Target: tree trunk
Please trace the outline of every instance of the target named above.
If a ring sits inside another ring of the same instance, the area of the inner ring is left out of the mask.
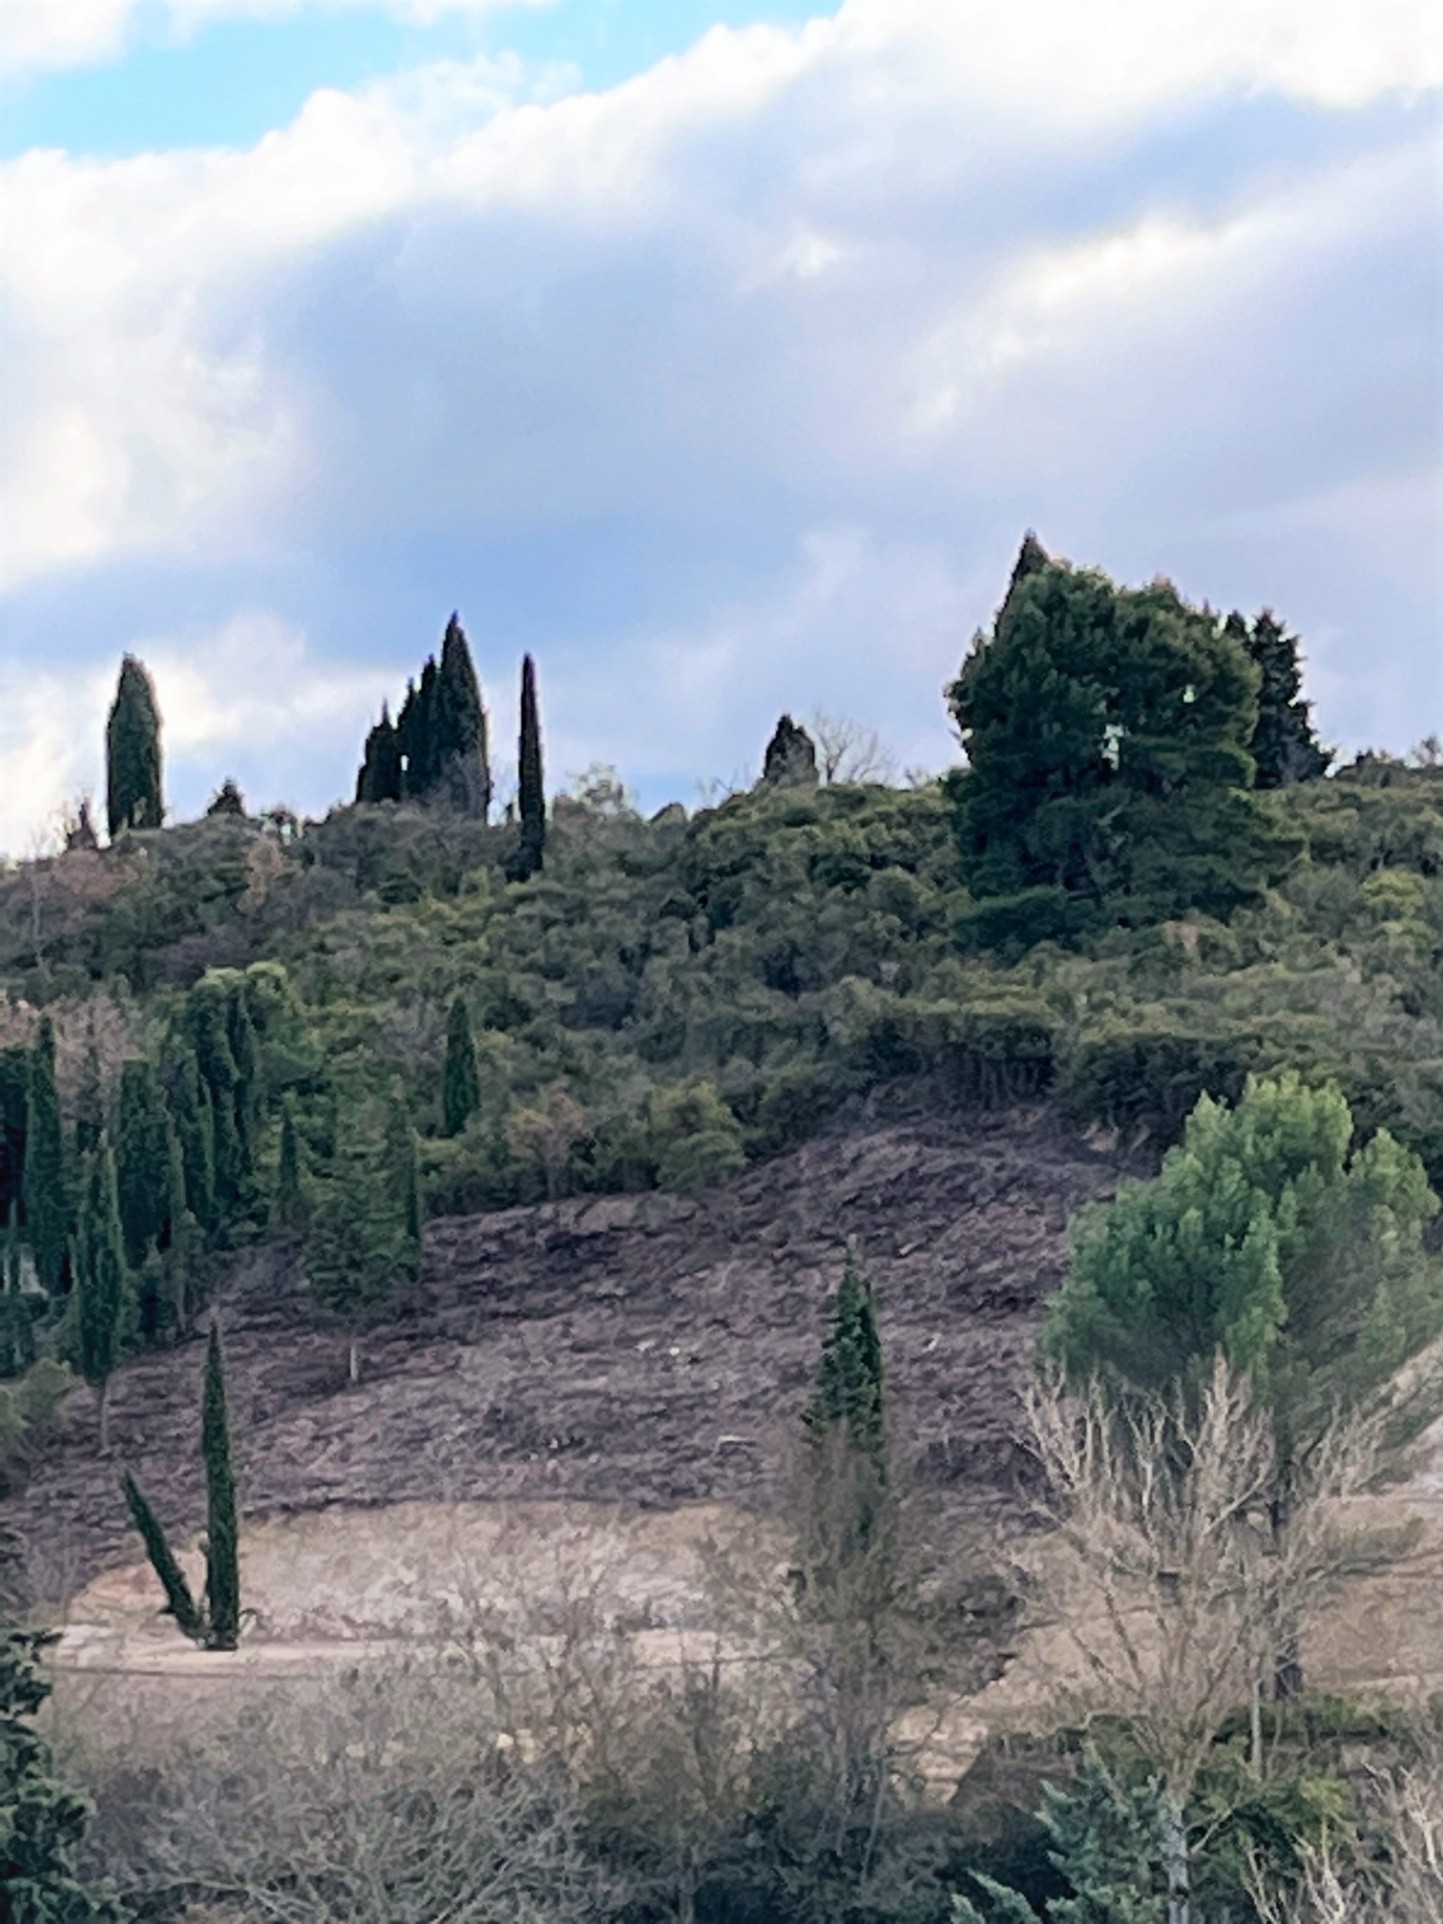
[[[107,1457],[110,1452],[109,1427],[109,1375],[100,1380],[97,1388],[99,1444],[100,1454]]]
[[[1304,1678],[1297,1627],[1286,1621],[1280,1624],[1273,1662],[1273,1701],[1288,1702],[1302,1695]],[[1281,1554],[1285,1535],[1291,1518],[1291,1477],[1285,1467],[1269,1507],[1270,1524],[1275,1552]]]
[[[1190,1924],[1190,1873],[1189,1850],[1181,1805],[1170,1792],[1163,1800],[1164,1850],[1168,1887],[1168,1924]]]
[[[353,1333],[349,1338],[348,1353],[348,1379],[350,1384],[354,1386],[359,1382],[360,1372],[359,1339],[357,1335]]]

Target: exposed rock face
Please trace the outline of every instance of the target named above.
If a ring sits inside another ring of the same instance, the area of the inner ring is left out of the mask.
[[[824,1137],[699,1196],[652,1194],[581,1199],[430,1225],[423,1278],[403,1315],[365,1339],[361,1385],[348,1389],[344,1339],[313,1327],[295,1261],[268,1251],[243,1259],[220,1301],[244,1508],[251,1517],[345,1503],[561,1496],[657,1506],[714,1498],[764,1506],[810,1385],[827,1301],[851,1236],[875,1282],[900,1437],[923,1475],[957,1501],[997,1502],[1015,1473],[1014,1400],[1042,1302],[1066,1271],[1066,1223],[1079,1206],[1114,1189],[1120,1166],[1036,1114],[958,1116]],[[182,1534],[199,1528],[204,1510],[198,1442],[202,1341],[132,1362],[112,1382],[112,1459],[96,1457],[90,1392],[77,1390],[70,1434],[52,1448],[7,1512],[30,1547],[33,1583],[53,1591],[58,1559],[71,1586],[116,1557],[133,1558],[118,1477],[133,1468],[168,1526]]]
[[[815,745],[806,729],[795,723],[789,715],[782,714],[765,752],[762,780],[769,785],[785,787],[816,786],[819,778]]]

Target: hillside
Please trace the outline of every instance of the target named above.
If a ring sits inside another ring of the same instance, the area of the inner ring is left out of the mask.
[[[215,1306],[225,1329],[246,1515],[253,1520],[322,1505],[547,1497],[666,1507],[709,1499],[764,1503],[788,1452],[846,1239],[856,1237],[878,1286],[900,1431],[923,1482],[975,1507],[995,1502],[1012,1480],[1015,1395],[1040,1303],[1063,1274],[1068,1216],[1115,1185],[1119,1160],[1056,1131],[1039,1113],[902,1123],[832,1135],[695,1197],[668,1195],[583,1199],[439,1222],[428,1230],[425,1271],[406,1313],[367,1336],[362,1383],[347,1384],[343,1342],[314,1326],[292,1252],[245,1256]],[[175,1528],[188,1535],[203,1522],[200,1468],[194,1445],[201,1344],[194,1339],[129,1363],[113,1385],[113,1461],[96,1458],[91,1392],[74,1392],[67,1434],[46,1451],[11,1515],[32,1550],[34,1588],[73,1587],[134,1549],[117,1483],[120,1464],[135,1470]]]

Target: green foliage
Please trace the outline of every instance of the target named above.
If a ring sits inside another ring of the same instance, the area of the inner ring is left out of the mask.
[[[129,1306],[130,1280],[126,1266],[118,1205],[114,1159],[107,1136],[86,1163],[75,1246],[75,1358],[86,1381],[101,1390],[102,1444],[105,1448],[104,1385],[120,1359]]]
[[[655,1162],[657,1183],[663,1188],[680,1190],[699,1189],[714,1184],[744,1165],[743,1131],[736,1117],[712,1084],[700,1078],[661,1089],[652,1099],[648,1110],[649,1150]]]
[[[329,1180],[313,1212],[305,1248],[305,1268],[312,1299],[321,1316],[344,1327],[352,1341],[351,1364],[353,1377],[358,1366],[356,1344],[361,1332],[386,1318],[402,1281],[419,1273],[419,1196],[415,1186],[414,1135],[399,1103],[388,1105],[384,1127],[378,1130],[374,1105],[365,1105],[355,1115],[346,1141],[338,1145]]]
[[[480,1105],[480,1087],[476,1051],[465,997],[458,995],[452,1001],[448,1018],[442,1090],[442,1129],[447,1136],[455,1136],[463,1130]]]
[[[1218,914],[1259,898],[1263,888],[1286,870],[1295,848],[1251,792],[1254,770],[1248,747],[1256,725],[1258,675],[1240,641],[1160,582],[1140,591],[1118,589],[1102,575],[1035,561],[1015,575],[992,634],[978,637],[948,695],[969,761],[949,782],[965,877],[973,898],[1011,905],[1025,941],[1069,934],[1069,897],[1090,920],[1144,924],[1195,908]]]
[[[1289,634],[1269,609],[1264,609],[1250,627],[1238,613],[1229,616],[1225,631],[1240,642],[1259,671],[1258,718],[1249,746],[1256,766],[1256,785],[1265,789],[1318,780],[1326,773],[1331,758],[1320,744],[1312,725],[1310,705],[1302,699],[1297,637]]]
[[[278,1150],[277,1172],[272,1212],[273,1220],[279,1229],[292,1230],[303,1228],[308,1214],[308,1204],[302,1154],[293,1101],[288,1094],[283,1103]]]
[[[206,1634],[205,1613],[195,1599],[187,1579],[151,1506],[131,1474],[127,1471],[122,1480],[122,1490],[134,1524],[142,1539],[148,1560],[160,1583],[166,1599],[164,1613],[171,1615],[184,1635],[196,1642],[204,1642]]]
[[[804,1414],[805,1425],[815,1439],[840,1428],[852,1448],[881,1468],[885,1464],[886,1438],[883,1363],[874,1294],[854,1247],[849,1250],[824,1340],[813,1396]]]
[[[49,1016],[41,1021],[30,1055],[26,1118],[24,1192],[27,1233],[41,1286],[53,1297],[60,1293],[71,1226],[71,1204],[59,1099],[55,1077],[55,1036]]]
[[[208,1338],[202,1410],[202,1450],[207,1490],[206,1583],[207,1644],[215,1650],[233,1650],[237,1645],[240,1621],[240,1592],[237,1497],[231,1458],[231,1442],[219,1330],[213,1323]]]
[[[35,1452],[42,1447],[59,1422],[62,1407],[75,1382],[68,1368],[51,1357],[40,1357],[17,1379],[0,1385],[0,1491],[22,1473]]]
[[[161,827],[164,817],[159,716],[152,683],[142,662],[126,654],[121,665],[116,695],[106,724],[108,834],[114,839],[123,829],[153,830]]]
[[[1183,1143],[1167,1155],[1159,1178],[1125,1188],[1113,1203],[1086,1210],[1076,1225],[1072,1273],[1048,1309],[1044,1346],[1077,1375],[1103,1367],[1140,1386],[1158,1387],[1224,1351],[1234,1365],[1250,1372],[1271,1403],[1285,1446],[1305,1439],[1340,1408],[1356,1404],[1443,1328],[1443,1264],[1424,1247],[1424,1231],[1439,1207],[1419,1160],[1383,1130],[1356,1148],[1350,1106],[1335,1088],[1312,1089],[1289,1072],[1272,1081],[1251,1080],[1235,1109],[1202,1097],[1189,1120]]]
[[[195,1051],[185,1043],[175,1044],[163,1073],[172,1123],[182,1168],[185,1205],[200,1226],[209,1226],[215,1218],[215,1185],[214,1114],[208,1091],[202,1087]]]
[[[508,868],[508,878],[522,883],[540,872],[543,865],[546,836],[546,814],[540,729],[534,662],[529,654],[523,658],[520,704],[520,722],[518,752],[518,800],[519,838]]]
[[[55,1633],[23,1630],[0,1620],[0,1910],[9,1924],[100,1924],[119,1915],[109,1901],[82,1880],[76,1864],[90,1816],[89,1804],[59,1781],[48,1749],[31,1722],[51,1692],[40,1663]]]
[[[427,657],[418,686],[410,683],[404,703],[394,726],[386,706],[366,740],[354,797],[359,805],[410,800],[441,805],[459,815],[486,820],[491,797],[486,720],[469,644],[457,616],[453,613],[445,632],[439,668],[434,657]]]
[[[115,1142],[117,1194],[126,1259],[131,1268],[138,1270],[151,1246],[158,1246],[168,1233],[171,1208],[171,1132],[156,1075],[149,1061],[141,1060],[124,1063],[119,1088]]]
[[[1167,1916],[1167,1883],[1164,1865],[1164,1798],[1156,1783],[1129,1781],[1107,1767],[1095,1751],[1084,1752],[1075,1780],[1065,1788],[1051,1784],[1044,1787],[1042,1816],[1052,1839],[1053,1861],[1069,1882],[1073,1895],[1053,1900],[1048,1911],[1057,1924],[1163,1924]]]

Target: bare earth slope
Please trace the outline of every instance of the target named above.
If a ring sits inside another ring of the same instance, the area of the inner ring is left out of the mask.
[[[422,1284],[404,1314],[366,1338],[362,1383],[347,1385],[343,1341],[313,1327],[295,1259],[264,1251],[243,1260],[217,1308],[226,1332],[233,1416],[247,1516],[254,1519],[333,1505],[557,1496],[663,1508],[704,1498],[763,1504],[804,1398],[846,1241],[855,1236],[876,1284],[901,1431],[928,1479],[982,1500],[1006,1486],[1012,1463],[1013,1396],[1041,1303],[1065,1271],[1067,1221],[1083,1202],[1112,1192],[1121,1166],[1032,1112],[929,1120],[822,1139],[704,1194],[588,1198],[431,1225]],[[8,1510],[31,1552],[33,1587],[55,1599],[109,1564],[135,1558],[117,1483],[121,1467],[133,1468],[170,1526],[185,1535],[203,1520],[197,1440],[201,1342],[132,1362],[112,1384],[112,1459],[97,1457],[88,1391],[76,1392],[68,1431]]]

